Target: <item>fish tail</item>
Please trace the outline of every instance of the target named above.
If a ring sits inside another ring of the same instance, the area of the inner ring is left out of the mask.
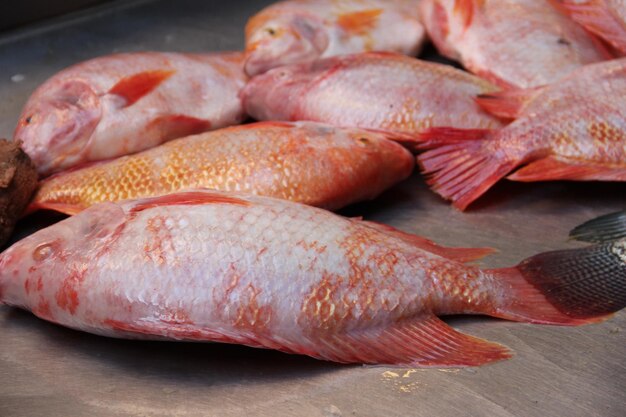
[[[486,271],[498,280],[502,285],[502,290],[496,302],[495,310],[487,313],[491,315],[510,320],[542,324],[579,325],[602,321],[626,306],[626,240],[592,246],[586,248],[555,251],[538,254],[523,261],[515,267],[490,270]]]
[[[569,237],[576,240],[588,242],[600,243],[618,240],[626,237],[626,210],[616,212],[597,217],[577,226],[569,232]]]
[[[419,149],[428,149],[416,158],[431,187],[444,198],[452,201],[454,206],[462,210],[484,193],[495,183],[519,164],[521,160],[513,159],[501,150],[486,145],[494,141],[491,134],[492,130],[480,129],[432,128],[421,134],[423,142],[419,145]]]

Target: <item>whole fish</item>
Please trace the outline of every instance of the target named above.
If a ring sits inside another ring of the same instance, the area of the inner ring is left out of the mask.
[[[456,332],[436,316],[448,314],[484,314],[523,322],[575,325],[599,321],[626,305],[626,241],[583,249],[545,253],[523,261],[518,267],[484,270],[457,262],[485,254],[483,250],[439,247],[439,255],[432,252],[433,243],[384,225],[343,218],[321,209],[267,197],[209,191],[195,191],[136,201],[99,204],[22,240],[0,255],[0,302],[32,311],[38,317],[75,329],[113,337],[227,342],[281,350],[339,362],[398,364],[417,366],[456,366],[479,365],[510,357],[506,347]]]
[[[505,88],[528,88],[548,84],[586,64],[603,60],[606,56],[580,26],[556,10],[545,0],[421,0],[419,6],[427,32],[441,54],[458,61],[470,71]]]
[[[192,188],[208,188],[226,191],[241,191],[287,199],[330,209],[337,209],[354,202],[373,198],[395,183],[408,177],[413,169],[414,159],[410,152],[381,133],[355,129],[340,128],[311,122],[286,123],[282,122],[262,122],[222,129],[172,141],[143,152],[75,170],[60,173],[43,181],[32,202],[31,209],[46,208],[74,214],[95,203],[143,197],[152,197]]]
[[[626,54],[626,2],[623,0],[551,0],[567,12],[571,18],[583,26],[592,33],[600,37],[618,50],[622,54]]]
[[[376,50],[396,52],[415,56],[420,50],[425,38],[425,31],[419,19],[416,0],[289,0],[274,4],[264,9],[248,21],[246,28],[246,57],[245,70],[248,75],[252,76],[282,65],[307,62],[311,62],[317,59],[336,55]]]
[[[31,157],[42,176],[87,162],[111,158],[143,150],[172,139],[238,123],[245,119],[238,93],[247,80],[243,72],[243,53],[199,54],[142,52],[110,55],[97,58],[69,67],[50,78],[33,93],[24,108],[14,135],[14,140],[21,140],[23,149]]]
[[[547,87],[506,92],[481,96],[477,100],[483,107],[502,117],[516,118],[514,122],[499,130],[470,130],[439,128],[423,133],[421,138],[426,141],[417,145],[428,150],[417,158],[435,191],[453,202],[456,207],[464,209],[500,179],[521,165],[525,166],[506,178],[517,181],[582,180],[626,181],[626,58],[586,66]]]
[[[500,120],[481,109],[473,100],[477,95],[493,92],[499,89],[486,81],[450,66],[422,61],[397,54],[385,53],[366,53],[327,58],[314,63],[293,65],[274,69],[251,79],[241,93],[245,109],[252,117],[262,120],[312,120],[342,126],[355,126],[411,134],[436,126],[453,126],[461,128],[496,128],[502,125]]]

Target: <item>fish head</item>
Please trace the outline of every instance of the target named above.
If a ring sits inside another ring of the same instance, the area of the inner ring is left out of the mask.
[[[31,96],[23,111],[14,134],[14,140],[21,140],[23,150],[28,154],[35,164],[40,175],[46,175],[83,161],[88,143],[101,117],[101,109],[100,98],[86,82],[79,80],[67,80],[58,82],[54,79],[44,85]]]
[[[321,56],[328,46],[329,40],[323,22],[313,15],[296,13],[262,13],[250,19],[246,27],[246,59],[244,69],[248,76],[253,76],[279,66],[313,61]]]
[[[16,243],[0,254],[0,302],[18,306],[28,306],[30,300],[37,291],[54,291],[64,279],[78,271],[86,271],[109,246],[119,233],[125,224],[126,216],[122,208],[115,203],[104,203],[93,206],[78,214],[46,228],[40,230]]]
[[[240,95],[245,109],[249,115],[258,120],[299,120],[298,109],[310,87],[339,65],[336,58],[328,58],[310,63],[289,65],[272,69],[262,74],[253,77],[241,91]]]

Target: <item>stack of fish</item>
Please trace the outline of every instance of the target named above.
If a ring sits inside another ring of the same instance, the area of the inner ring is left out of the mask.
[[[511,356],[505,347],[456,332],[436,316],[450,314],[483,314],[522,322],[575,325],[600,321],[626,306],[626,239],[581,249],[542,253],[510,268],[486,270],[463,263],[490,254],[489,248],[448,248],[382,224],[340,217],[327,211],[372,198],[411,174],[416,160],[434,190],[463,210],[504,176],[516,181],[569,180],[626,181],[626,59],[616,59],[626,45],[625,12],[620,4],[528,0],[286,0],[260,11],[246,26],[246,51],[220,54],[132,53],[101,57],[61,71],[35,91],[24,108],[14,135],[37,167],[41,181],[29,210],[54,209],[74,216],[23,239],[0,255],[0,302],[28,309],[39,317],[72,328],[114,337],[215,341],[269,348],[340,362],[454,366],[480,365]],[[442,55],[458,61],[468,71],[416,59],[427,33]],[[237,126],[249,116],[259,122]]]

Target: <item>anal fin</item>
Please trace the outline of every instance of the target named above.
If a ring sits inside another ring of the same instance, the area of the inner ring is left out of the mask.
[[[434,315],[426,315],[421,317],[403,320],[383,328],[367,329],[338,334],[323,335],[313,341],[320,347],[310,355],[322,359],[345,363],[356,363],[417,366],[422,367],[449,367],[476,366],[510,358],[511,352],[504,346],[460,333],[453,329]]]
[[[616,181],[626,181],[626,167],[617,167],[582,161],[562,159],[552,156],[550,156],[530,163],[507,177],[510,180],[525,182],[553,180],[593,180]]]

